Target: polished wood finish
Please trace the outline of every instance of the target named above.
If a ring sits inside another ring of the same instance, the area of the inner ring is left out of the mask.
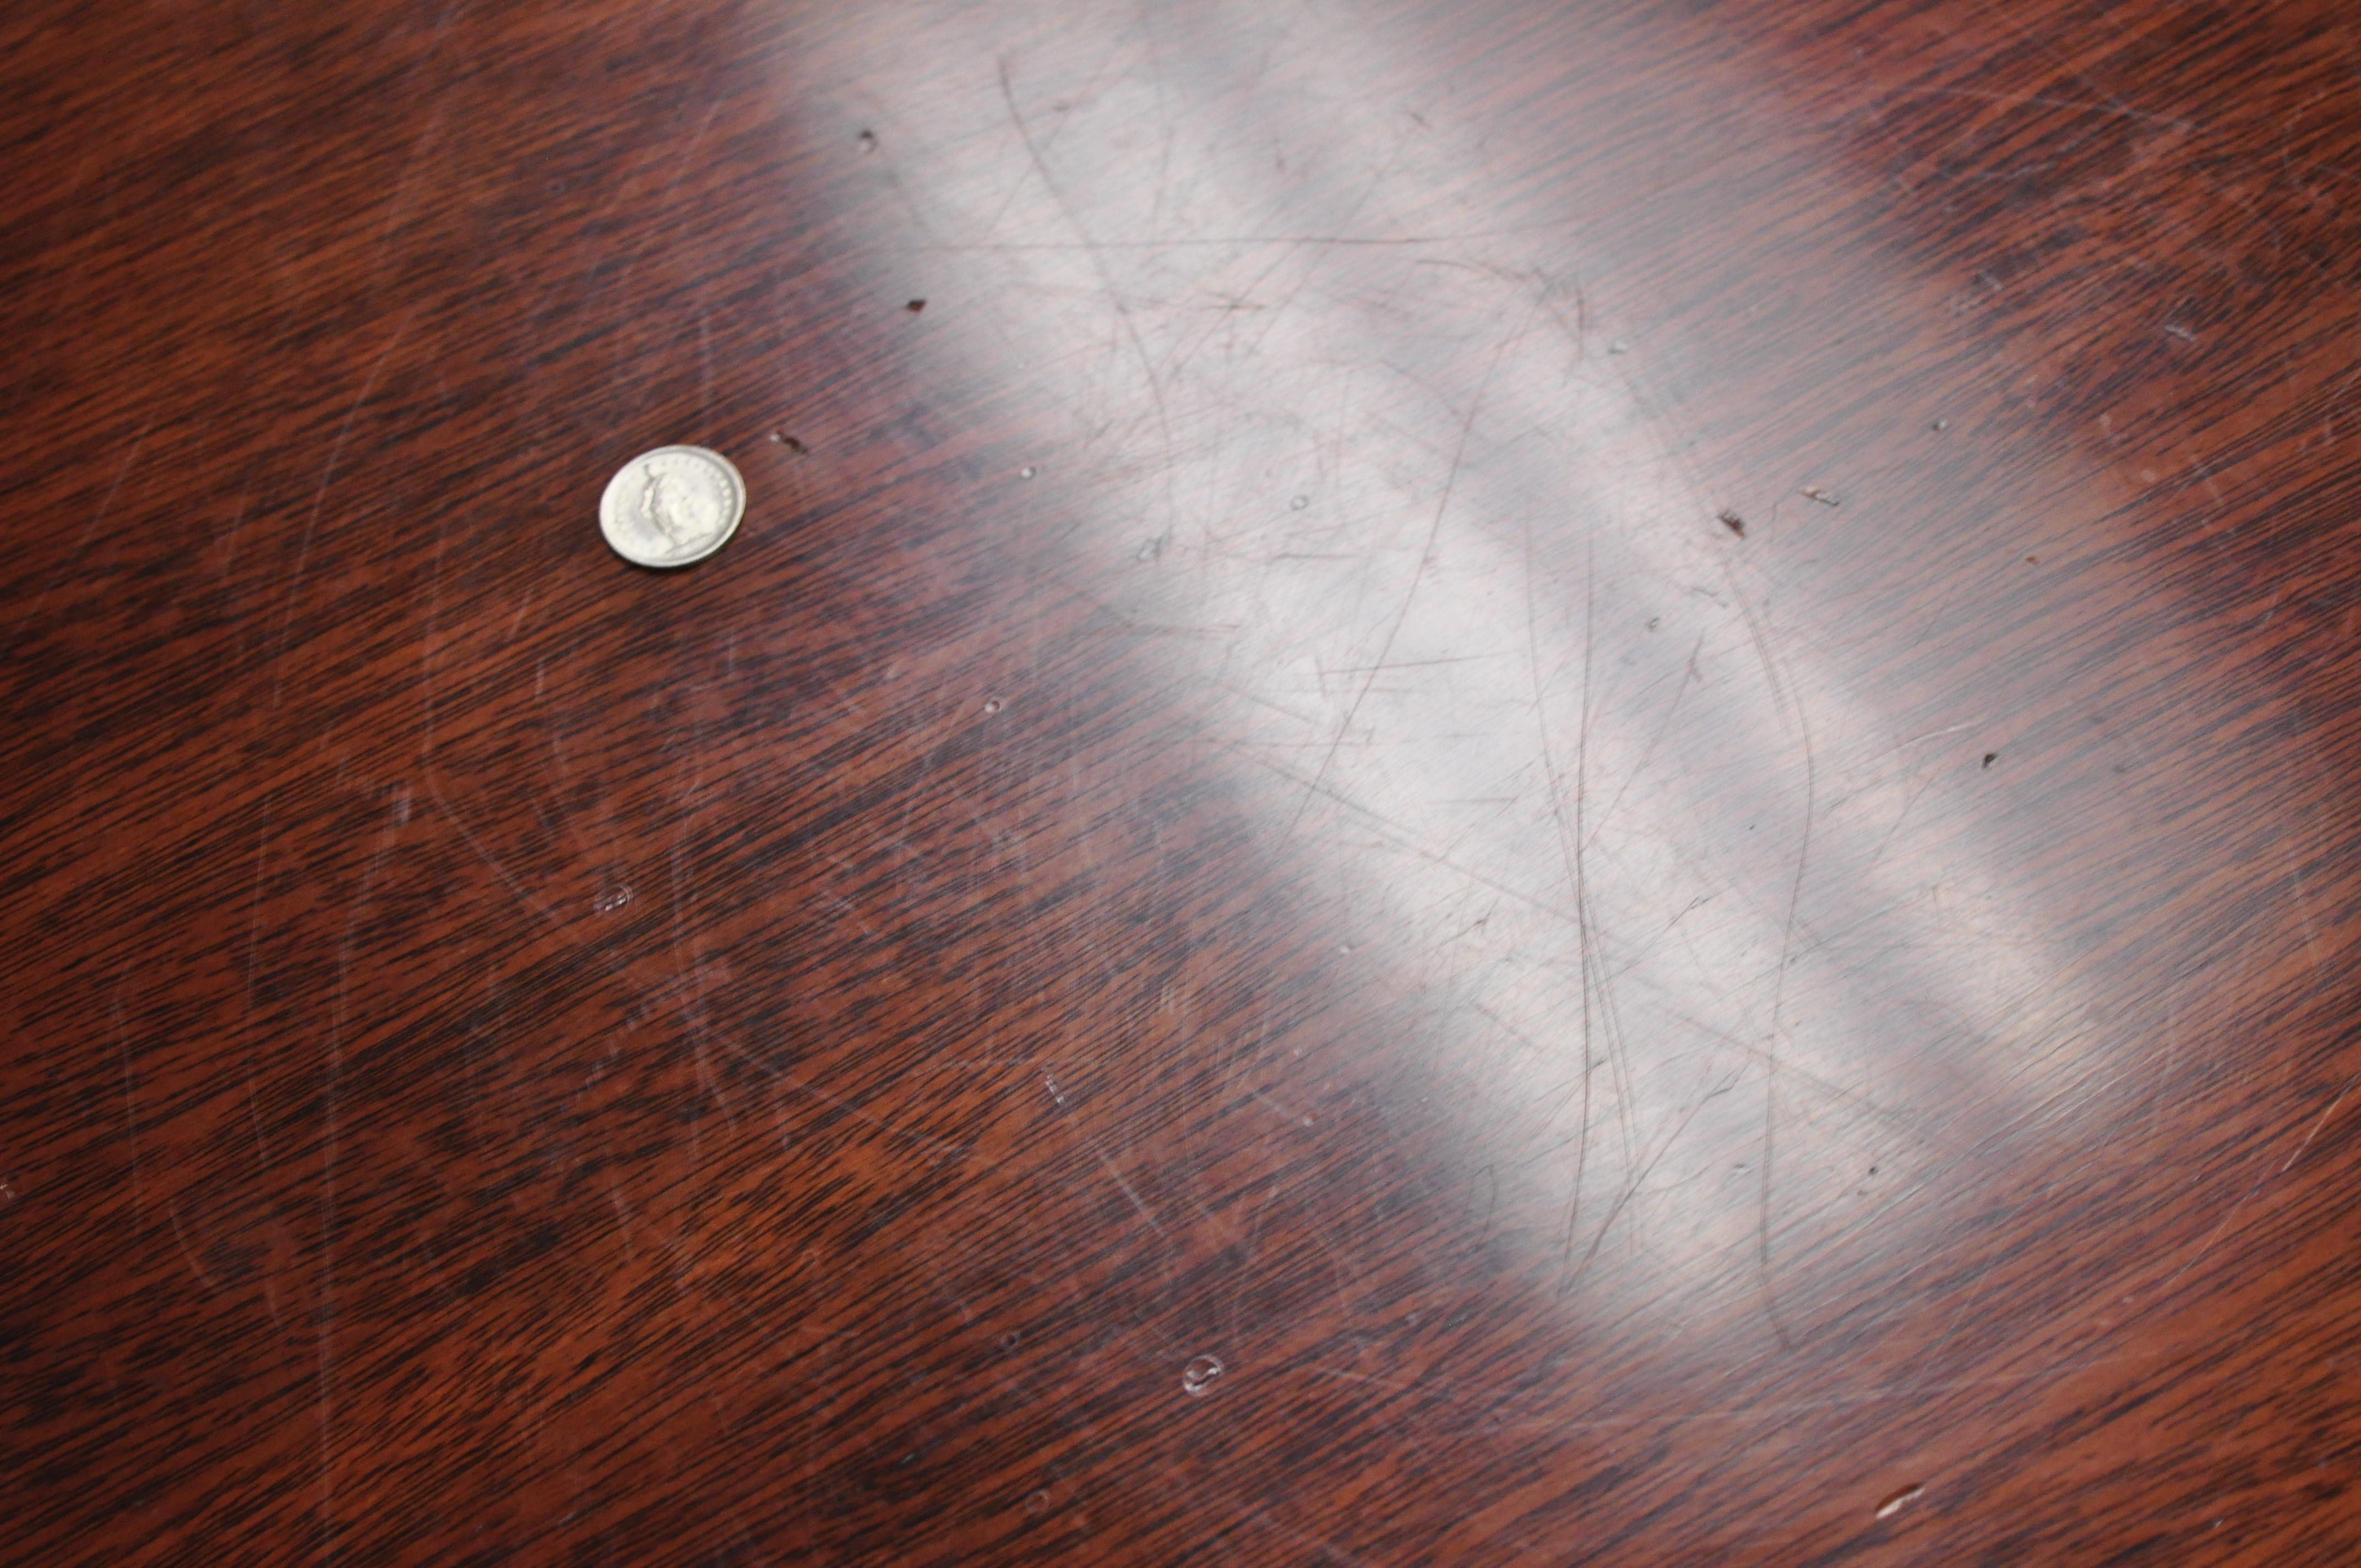
[[[2361,1559],[2356,769],[2361,562],[2354,398],[2361,29],[2334,5],[1885,3],[775,6],[712,0],[74,6],[39,0],[0,21],[5,446],[0,1540],[11,1563],[2343,1563]],[[695,569],[641,572],[600,543],[595,499],[624,457],[676,440],[730,454],[752,491],[741,535]]]

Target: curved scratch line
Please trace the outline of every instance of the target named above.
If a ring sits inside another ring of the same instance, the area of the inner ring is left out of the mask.
[[[1795,870],[1782,934],[1765,1051],[1765,1106],[1757,1242],[1758,1264],[1766,1314],[1783,1349],[1795,1349],[1778,1306],[1771,1264],[1771,1210],[1775,1153],[1775,1101],[1780,1069],[1777,1056],[1784,987],[1808,858],[1817,799],[1817,772],[1807,718],[1778,664],[1765,630],[1751,600],[1725,564],[1725,576],[1745,620],[1777,707],[1792,718],[1801,738],[1805,769],[1805,803]]]
[[[1384,668],[1420,587],[1461,472],[1474,426],[1500,363],[1508,349],[1523,336],[1523,327],[1499,343],[1463,422],[1451,466],[1408,586],[1387,634],[1337,731],[1280,839],[1291,838],[1313,795],[1318,793],[1368,693]],[[1539,307],[1538,299],[1527,313],[1526,323]]]

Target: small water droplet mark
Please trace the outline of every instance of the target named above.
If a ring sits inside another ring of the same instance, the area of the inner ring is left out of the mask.
[[[858,133],[857,141],[863,152],[873,152],[879,149],[879,140],[873,131],[864,128]]]
[[[1877,1505],[1874,1514],[1876,1519],[1886,1519],[1920,1497],[1925,1489],[1922,1484],[1913,1483],[1889,1495]]]
[[[1841,499],[1833,491],[1819,486],[1806,486],[1799,489],[1798,494],[1819,504],[1832,508],[1841,506]]]
[[[1004,1349],[1013,1351],[1018,1348],[1021,1343],[1021,1333],[1013,1330],[1004,1333],[1001,1337],[1000,1342]]]
[[[1610,341],[1607,352],[1610,355],[1620,356],[1629,352],[1630,345],[1624,340],[1618,339]]]
[[[10,1178],[0,1178],[0,1203],[10,1203],[16,1201],[17,1194]]]
[[[1936,433],[1941,433],[1949,429],[1950,422],[1948,418],[1939,418],[1932,422],[1931,430]]]
[[[603,915],[615,913],[629,905],[633,895],[631,888],[624,884],[620,884],[599,893],[594,900],[594,909],[596,913]]]
[[[985,699],[983,705],[983,711],[987,715],[995,715],[1003,710],[1005,704],[1001,698],[995,696]]]
[[[1043,1079],[1045,1087],[1055,1103],[1063,1109],[1068,1103],[1068,1098],[1053,1075],[1044,1072]]]
[[[772,443],[781,446],[792,455],[802,455],[808,450],[805,443],[781,430],[774,430],[768,437]]]
[[[1026,465],[1018,472],[1018,478],[1026,480],[1029,480],[1037,477],[1038,467],[1032,465]]]
[[[1293,497],[1290,502],[1290,510],[1305,510],[1310,503],[1310,498],[1306,495],[1300,494]]]
[[[1027,1499],[1026,1508],[1027,1513],[1030,1516],[1038,1517],[1047,1511],[1051,1500],[1048,1490],[1035,1490]]]
[[[1184,1392],[1192,1397],[1203,1397],[1224,1371],[1224,1364],[1215,1356],[1205,1354],[1192,1358],[1184,1367],[1181,1377],[1181,1387]]]

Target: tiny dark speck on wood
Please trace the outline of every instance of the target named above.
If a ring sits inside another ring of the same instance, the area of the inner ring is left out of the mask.
[[[911,313],[918,313],[926,308],[927,302],[923,299],[914,299],[908,302],[906,308]]]
[[[1719,513],[1719,521],[1734,535],[1743,539],[1745,532],[1745,524],[1743,519],[1735,510],[1725,509]]]
[[[1982,755],[1981,766],[1985,769],[1989,769],[1997,760],[1998,752],[1987,752]]]

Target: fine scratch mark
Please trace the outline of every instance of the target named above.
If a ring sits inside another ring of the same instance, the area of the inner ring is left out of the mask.
[[[323,1225],[316,1342],[321,1500],[318,1508],[323,1562],[335,1561],[335,1529],[333,1442],[335,1293],[336,1168],[340,1149],[342,1031],[345,1020],[353,938],[368,908],[378,867],[396,830],[389,829],[380,835],[378,859],[363,880],[360,894],[347,918],[339,953],[336,990],[330,1014],[327,1051],[328,1064],[322,1177]]]
[[[1177,448],[1163,388],[1151,356],[1119,289],[1115,278],[1062,188],[1058,184],[1016,101],[1008,64],[1005,57],[998,61],[998,82],[1010,117],[1039,176],[1068,225],[1084,243],[1114,311],[1136,355],[1154,403],[1164,444],[1164,461],[1159,465],[1165,488],[1167,536],[1177,520],[1178,509],[1173,479]]]
[[[1234,1342],[1237,1339],[1241,1305],[1246,1284],[1246,1277],[1257,1255],[1259,1232],[1265,1212],[1279,1191],[1275,1184],[1266,1190],[1255,1208],[1244,1243],[1232,1288],[1229,1316],[1229,1339]]]
[[[1173,116],[1168,100],[1161,57],[1154,34],[1154,18],[1151,7],[1143,0],[1138,10],[1138,27],[1145,40],[1145,48],[1151,85],[1156,102],[1156,121],[1163,127],[1155,185],[1155,193],[1147,225],[1151,236],[1159,228],[1170,186],[1172,156],[1178,135],[1178,123]]]
[[[757,1059],[733,1039],[723,1037],[723,1047],[774,1082],[823,1102],[854,1119],[897,1136],[906,1137],[931,1146],[954,1158],[974,1160],[989,1168],[997,1168],[999,1162],[972,1148],[888,1120],[863,1110],[851,1101],[816,1084],[807,1083]]]
[[[1585,847],[1594,849],[1608,822],[1611,821],[1629,790],[1646,771],[1675,719],[1686,691],[1701,682],[1699,661],[1706,636],[1700,633],[1686,663],[1683,675],[1664,718],[1631,771],[1600,814]]]
[[[155,423],[153,417],[141,427],[93,516],[68,553],[64,563],[17,624],[18,632],[37,621],[51,596],[78,568],[85,565],[84,551],[110,511],[119,492],[131,472]],[[10,652],[14,654],[18,641],[12,638]]]
[[[622,1243],[628,1266],[635,1260],[635,1254],[631,1239],[630,1212],[621,1193],[619,1178],[611,1168],[608,1171],[610,1197],[618,1220],[618,1234]]]
[[[1114,1181],[1141,1217],[1160,1238],[1170,1244],[1171,1237],[1111,1159],[1094,1143],[1085,1138],[1085,1142]]]
[[[144,1223],[137,1117],[131,1056],[124,1034],[124,1018],[118,995],[109,1000],[113,1028],[122,1069],[126,1135],[130,1149],[130,1171],[135,1228],[135,1247],[144,1245]]]
[[[2301,864],[2297,862],[2290,848],[2284,851],[2289,864],[2297,906],[2301,919],[2308,959],[2315,981],[2323,977],[2313,919],[2310,908]]]
[[[1368,1560],[1352,1554],[1320,1537],[1287,1526],[1275,1519],[1263,1508],[1246,1503],[1233,1503],[1232,1507],[1241,1518],[1250,1518],[1275,1533],[1322,1554],[1327,1561],[1352,1568],[1376,1568]]]
[[[691,165],[691,161],[716,117],[722,102],[718,98],[709,104],[697,130],[685,145],[664,192],[667,197],[680,184]]]
[[[284,599],[285,606],[272,656],[276,663],[271,704],[275,710],[281,703],[286,644],[308,567],[316,525],[356,420],[376,387],[385,365],[416,317],[418,307],[413,306],[403,317],[379,352],[338,430],[323,469],[299,544],[298,554]]]
[[[2163,1358],[2169,1352],[2160,1350],[2141,1354],[2101,1355],[2044,1367],[2032,1372],[1925,1383],[1907,1380],[1806,1400],[1699,1409],[1668,1415],[1661,1412],[1579,1420],[1536,1419],[1500,1422],[1498,1431],[1614,1433],[1655,1425],[1675,1428],[1708,1422],[1772,1420],[1790,1421],[1796,1416],[1972,1391],[2026,1388],[2057,1382],[2100,1365],[2149,1364]],[[1462,1383],[1425,1374],[1405,1381],[1379,1377],[1331,1366],[1309,1365],[1290,1369],[1303,1374],[1370,1386],[1396,1394],[1420,1392],[1464,1405],[1478,1405],[1493,1410],[1519,1389],[1486,1383]]]
[[[210,1293],[218,1293],[218,1282],[201,1264],[190,1247],[178,1217],[176,1201],[168,1199],[168,1214],[181,1255],[193,1272],[206,1286]]]
[[[425,125],[412,141],[401,171],[371,257],[370,269],[373,275],[381,272],[383,260],[390,248],[399,225],[412,203],[413,177],[423,154],[438,136],[445,117],[445,111],[439,98]],[[438,27],[435,42],[439,45],[441,30]]]
[[[2105,104],[2081,101],[2035,93],[2006,93],[1960,88],[1923,87],[1900,90],[1890,96],[1897,99],[1932,97],[1955,98],[1991,103],[2010,108],[2029,104],[2126,118],[2183,130],[2191,129],[2191,123],[2185,118],[2163,115],[2134,108],[2119,100]]]
[[[2361,1072],[2348,1079],[2314,1124],[2280,1170],[2282,1177],[2290,1171],[2318,1135],[2332,1116],[2351,1091],[2356,1081],[2361,1081]]]
[[[1750,598],[1740,589],[1734,575],[1725,570],[1730,587],[1747,625],[1775,704],[1792,717],[1800,737],[1805,772],[1805,802],[1795,869],[1783,927],[1764,1054],[1765,1074],[1763,1150],[1761,1168],[1757,1247],[1760,1279],[1767,1316],[1783,1348],[1795,1349],[1777,1304],[1771,1263],[1771,1226],[1779,1067],[1777,1055],[1785,983],[1806,872],[1817,799],[1817,767],[1807,718],[1797,695],[1791,689],[1771,647],[1767,632]]]
[[[524,887],[500,861],[479,840],[463,817],[443,795],[436,778],[430,770],[423,778],[427,792],[444,816],[456,828],[472,850],[496,875],[520,903],[538,915],[560,933],[571,934],[570,924]]]
[[[709,311],[701,303],[698,308],[698,325],[701,369],[700,376],[700,426],[710,429],[710,397],[712,376]]]
[[[2079,70],[2065,52],[2042,41],[2039,37],[2015,23],[1990,0],[1974,0],[1978,7],[2035,51],[2048,56],[2069,76],[2112,106],[2114,112],[2125,117],[2167,125],[2185,132],[2193,126],[2188,119],[2172,119],[2135,109],[2129,104]],[[2096,109],[2097,105],[2069,105]]]
[[[446,533],[439,522],[431,580],[430,610],[419,645],[422,727],[419,762],[423,790],[444,817],[456,827],[469,848],[520,903],[562,934],[571,935],[573,927],[544,902],[534,896],[480,839],[443,793],[433,760],[437,714],[431,651],[439,624],[440,595]]]
[[[1301,785],[1371,823],[1395,848],[1463,877],[1509,899],[1572,927],[1576,923],[1573,913],[1488,875],[1420,842],[1411,828],[1331,787],[1311,784],[1303,774],[1258,756],[1236,742],[1223,745],[1227,753],[1267,771],[1290,784]]]
[[[259,1164],[262,1168],[267,1170],[271,1163],[267,1143],[264,1138],[263,1126],[259,1113],[254,1077],[250,1064],[247,1074],[250,1115],[256,1141]]]
[[[720,1107],[733,1131],[737,1124],[737,1111],[729,1100],[723,1081],[712,1069],[708,1060],[705,971],[700,953],[690,951],[685,962],[682,954],[689,945],[681,913],[687,901],[685,861],[697,811],[693,808],[682,815],[670,857],[673,965],[682,994],[681,1012],[690,1025],[699,1083]],[[700,782],[693,777],[686,795],[693,798]]]
[[[2157,1295],[2162,1296],[2212,1250],[2246,1205],[2262,1191],[2274,1174],[2267,1170],[2234,1204],[2187,1260],[2158,1288]],[[2276,1175],[2285,1177],[2311,1146],[2361,1079],[2361,1071],[2347,1078]]]
[[[1460,233],[1393,236],[1310,234],[1248,234],[1230,236],[1071,242],[971,242],[940,244],[912,247],[921,252],[1038,252],[1155,250],[1215,247],[1232,248],[1267,245],[1350,247],[1397,247],[1436,245],[1464,245],[1470,241],[1560,232],[1569,226],[1569,219],[1554,222]]]
[[[1982,716],[1975,719],[1923,733],[1907,739],[1895,744],[1894,751],[1898,752],[1906,748],[1925,741],[1965,731],[1983,722]]]
[[[1738,1081],[1734,1074],[1699,1098],[1682,1117],[1679,1123],[1669,1132],[1643,1167],[1618,1196],[1593,1239],[1582,1261],[1560,1289],[1560,1296],[1566,1294],[1588,1267],[1625,1207],[1637,1195],[1662,1159],[1706,1104],[1728,1092]],[[1773,1316],[1774,1328],[1779,1321]]]
[[[1314,795],[1318,793],[1366,698],[1386,665],[1420,587],[1463,467],[1475,426],[1497,371],[1509,348],[1522,338],[1525,326],[1499,342],[1463,422],[1450,467],[1405,593],[1385,637],[1320,764],[1280,839],[1290,839]],[[1538,297],[1527,312],[1525,327],[1541,306]]]
[[[990,241],[1018,196],[1023,193],[1028,175],[1020,173],[983,230],[983,239],[968,245],[953,245],[927,247],[941,249],[994,248]],[[1122,48],[1119,42],[1110,47],[1072,100],[1077,103],[1093,98]],[[1076,117],[1071,114],[1063,114],[1040,144],[1043,154],[1052,149]],[[1006,62],[1001,61],[1005,78]],[[1038,161],[1034,172],[1040,172]]]
[[[1604,984],[1594,962],[1595,946],[1589,926],[1585,870],[1586,839],[1583,818],[1586,799],[1587,738],[1591,715],[1592,629],[1595,620],[1595,546],[1586,545],[1586,626],[1580,723],[1576,762],[1574,824],[1570,831],[1565,817],[1564,793],[1550,741],[1546,697],[1541,671],[1535,600],[1532,529],[1529,517],[1525,531],[1525,585],[1529,663],[1540,749],[1550,794],[1550,811],[1574,899],[1581,988],[1581,1122],[1560,1266],[1569,1261],[1580,1214],[1592,1119],[1595,1051],[1593,1036],[1594,984]],[[1618,1107],[1630,1103],[1619,1073]],[[1560,1292],[1572,1284],[1570,1274]]]

